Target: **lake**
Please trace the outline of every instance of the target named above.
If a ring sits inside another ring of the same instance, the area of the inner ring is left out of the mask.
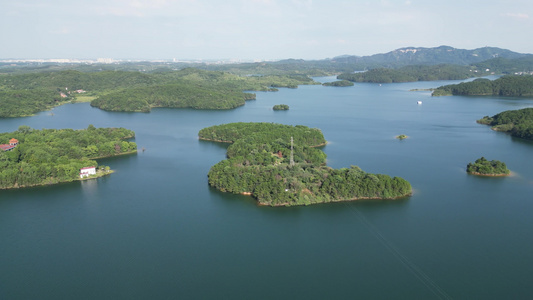
[[[301,86],[297,89],[282,89],[278,92],[257,92],[257,98],[234,110],[220,111],[202,111],[186,109],[155,109],[150,113],[118,113],[99,110],[86,103],[64,105],[32,117],[0,120],[0,131],[9,133],[24,124],[36,129],[51,128],[124,127],[135,131],[139,154],[99,161],[117,171],[112,175],[95,180],[16,190],[0,190],[0,299],[277,299],[526,299],[533,294],[530,278],[533,271],[533,199],[532,142],[517,139],[476,123],[477,119],[507,110],[533,107],[533,99],[486,97],[431,97],[429,92],[413,92],[408,90],[436,87],[458,81],[441,81],[392,84],[356,84],[352,87]],[[226,145],[197,140],[197,132],[203,128],[225,122],[271,122],[320,128],[329,144],[322,148],[328,156],[328,165],[335,168],[357,165],[365,171],[403,177],[412,184],[415,193],[407,199],[382,201],[371,200],[297,207],[259,207],[251,197],[218,192],[207,185],[207,174],[211,166],[225,158]],[[466,174],[466,165],[482,156],[505,162],[514,175],[503,178],[476,177]],[[289,104],[289,111],[272,111],[274,104]],[[404,140],[394,139],[401,133],[410,137]],[[322,82],[335,80],[327,77],[315,79]]]

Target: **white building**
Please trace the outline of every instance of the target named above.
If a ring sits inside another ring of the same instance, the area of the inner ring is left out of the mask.
[[[80,178],[88,177],[90,175],[95,175],[96,173],[96,169],[93,165],[92,167],[85,167],[81,169],[80,170]]]

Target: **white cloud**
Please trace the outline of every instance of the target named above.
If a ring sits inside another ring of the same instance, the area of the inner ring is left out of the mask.
[[[312,7],[313,5],[313,1],[311,0],[293,0],[292,3],[298,7],[301,8],[306,8],[308,9]]]
[[[520,13],[508,13],[506,14],[505,15],[505,16],[518,19],[528,19],[529,17],[529,15],[528,14]]]
[[[49,33],[59,35],[65,35],[69,34],[73,32],[72,28],[63,27],[63,28],[58,29],[49,31]]]
[[[208,9],[208,6],[203,1],[189,0],[113,0],[108,2],[99,2],[99,4],[93,5],[92,10],[100,15],[125,16],[139,17],[162,16],[171,15],[175,16],[186,15],[195,15]]]

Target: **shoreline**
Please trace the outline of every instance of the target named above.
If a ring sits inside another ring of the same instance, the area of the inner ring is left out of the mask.
[[[88,180],[95,179],[109,175],[115,172],[114,170],[111,170],[107,171],[97,171],[96,175],[91,175],[87,177],[75,179],[78,181],[83,181]]]
[[[259,206],[281,207],[302,206],[306,206],[318,204],[334,203],[345,202],[350,202],[362,200],[390,200],[392,201],[412,196],[412,192],[409,194],[392,198],[370,197],[361,197],[349,199],[332,200],[327,202],[312,202],[308,204],[292,204],[286,203],[273,205],[259,202],[260,201],[257,202]]]
[[[511,172],[508,174],[485,174],[477,172],[467,172],[467,174],[478,176],[489,177],[504,177],[511,176],[514,174]]]
[[[68,183],[78,181],[84,181],[93,179],[97,179],[111,174],[115,172],[114,170],[111,170],[107,171],[99,171],[96,175],[92,175],[88,177],[72,179],[73,180],[57,181],[48,181],[43,183],[31,185],[20,185],[16,184],[10,187],[2,188],[0,188],[0,190],[22,189],[25,188],[38,187],[55,185],[63,183]]]
[[[308,204],[296,204],[282,203],[274,205],[262,202],[253,197],[252,192],[243,192],[239,193],[240,195],[251,196],[256,200],[258,206],[282,207],[299,206],[305,206],[317,204],[333,203],[344,202],[349,202],[361,200],[396,200],[412,196],[413,192],[411,191],[410,193],[405,195],[399,196],[393,198],[371,197],[359,197],[348,199],[337,199],[326,202],[312,202]]]
[[[310,146],[308,147],[315,148],[325,146],[326,146],[328,142],[327,141],[321,144]]]
[[[126,155],[131,154],[138,153],[138,149],[137,149],[127,152],[116,154],[107,156],[103,156],[92,158],[88,158],[91,160],[95,160],[109,158],[117,156]]]
[[[227,143],[231,144],[235,142],[232,141],[228,141],[222,140],[211,139],[205,138],[198,136],[199,140],[210,141],[212,142]]]

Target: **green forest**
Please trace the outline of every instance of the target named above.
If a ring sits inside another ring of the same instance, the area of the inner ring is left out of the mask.
[[[67,103],[69,100],[61,97],[59,92],[45,89],[36,89],[32,90],[0,90],[0,118],[11,117],[20,117],[33,115],[38,112],[46,110],[61,104]]]
[[[508,132],[513,136],[529,140],[533,140],[533,108],[525,108],[518,110],[511,110],[502,112],[491,117],[486,116],[479,120],[477,120],[477,123],[488,125],[492,126],[492,129],[497,131]]]
[[[348,168],[334,169],[326,166],[326,154],[316,147],[327,144],[321,130],[300,125],[294,126],[270,123],[232,123],[205,128],[199,131],[199,139],[231,143],[227,150],[227,158],[213,166],[209,171],[208,178],[210,185],[224,192],[252,195],[261,205],[278,206],[305,205],[309,204],[362,199],[392,199],[411,195],[411,185],[404,179],[387,175],[366,173],[356,166]]]
[[[533,96],[533,75],[506,75],[495,80],[491,80],[483,78],[476,79],[474,81],[442,86],[434,90],[433,96],[461,95],[474,96],[497,96],[512,97]]]
[[[136,152],[137,144],[126,140],[135,137],[134,131],[122,128],[97,128],[90,125],[87,129],[82,130],[64,129],[48,129],[38,130],[25,126],[20,126],[17,131],[8,133],[0,133],[0,144],[8,144],[11,139],[18,139],[18,145],[10,151],[0,151],[0,189],[25,187],[73,181],[79,179],[80,169],[84,167],[99,166],[95,159]]]
[[[229,109],[244,105],[246,100],[256,99],[254,94],[245,91],[276,91],[280,88],[296,88],[302,84],[320,84],[303,75],[240,76],[219,71],[207,71],[198,69],[186,68],[178,71],[166,70],[149,73],[130,71],[115,71],[83,72],[71,70],[48,72],[13,74],[0,74],[0,117],[13,117],[28,116],[64,103],[75,102],[81,95],[96,98],[91,102],[92,106],[111,111],[148,112],[154,107],[209,109]]]
[[[467,166],[467,173],[472,174],[478,175],[497,176],[502,176],[511,174],[509,169],[508,171],[506,164],[500,161],[496,160],[488,161],[486,158],[482,157],[478,159],[473,163],[469,163]]]
[[[250,100],[255,99],[255,94],[204,86],[194,86],[189,84],[181,83],[155,86],[135,88],[107,94],[99,97],[91,102],[91,106],[97,107],[104,110],[115,111],[140,112],[148,112],[155,107],[180,108],[207,109],[229,109],[244,105],[246,100]]]
[[[350,73],[344,73],[337,76],[337,78],[354,82],[385,83],[407,82],[445,80],[460,80],[482,75],[482,73],[477,71],[471,66],[464,66],[445,64],[438,65],[410,65],[395,69],[387,68],[378,68],[369,70],[364,72]]]

